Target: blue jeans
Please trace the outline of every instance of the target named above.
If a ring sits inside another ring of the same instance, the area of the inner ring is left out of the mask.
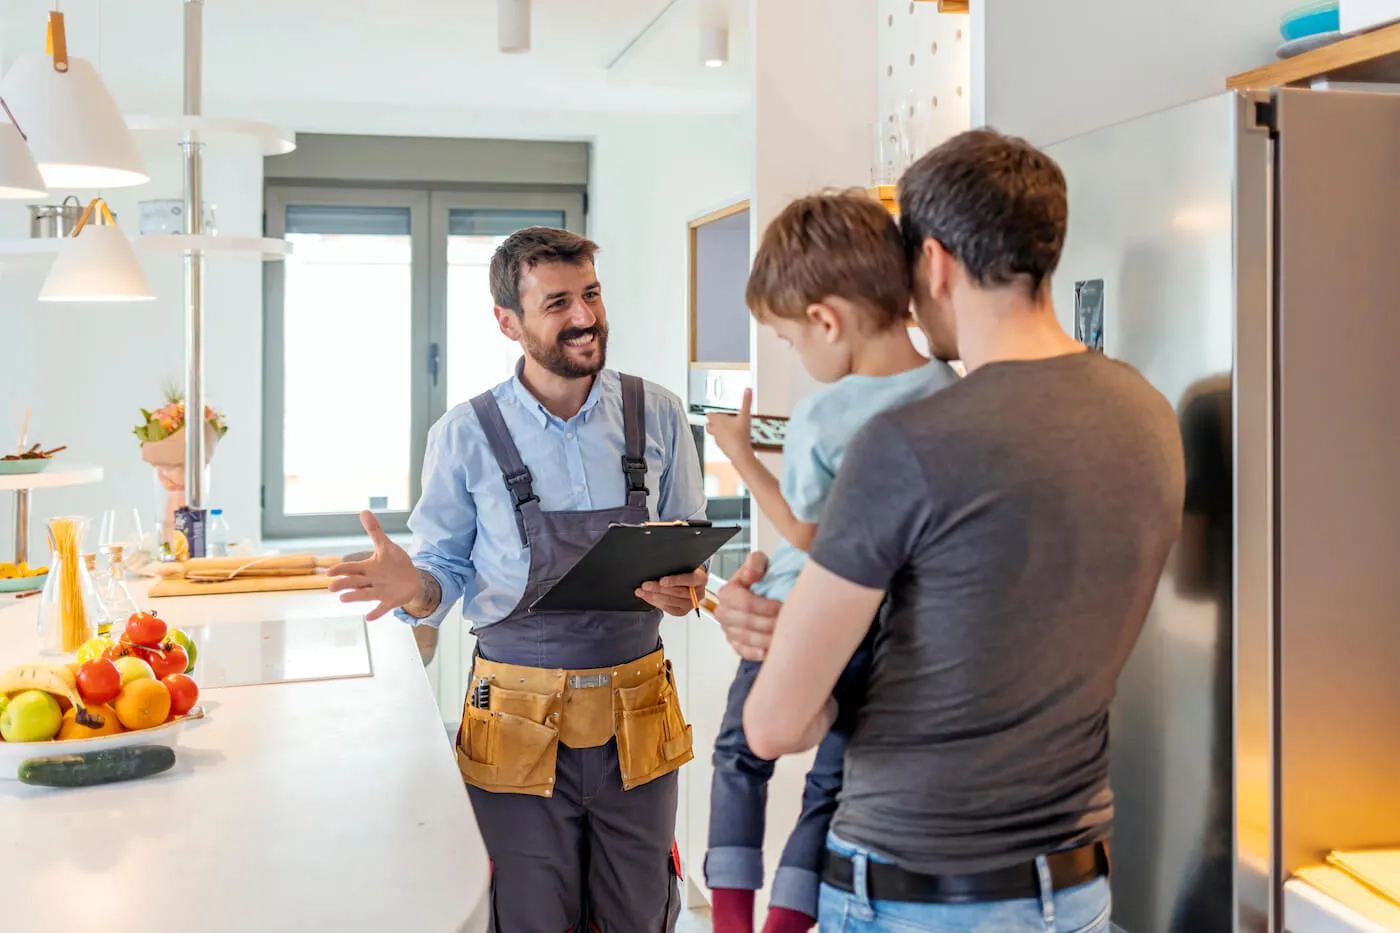
[[[823,884],[820,891],[819,933],[1106,933],[1110,930],[1111,894],[1107,877],[1053,894],[1047,865],[1039,858],[1042,892],[1039,898],[972,904],[931,904],[869,900],[864,892],[848,894]],[[866,863],[889,861],[846,842],[833,834],[828,836],[828,848],[855,860],[855,887],[863,889]]]
[[[774,763],[754,756],[748,745],[742,725],[742,708],[760,668],[759,662],[741,661],[730,691],[714,753],[709,836],[704,872],[709,888],[756,890],[763,885],[763,848],[768,783],[774,772]],[[816,916],[826,838],[843,777],[845,751],[864,696],[872,655],[873,633],[848,663],[832,693],[838,704],[838,720],[817,749],[816,758],[806,777],[802,813],[785,846],[773,884],[769,904]]]

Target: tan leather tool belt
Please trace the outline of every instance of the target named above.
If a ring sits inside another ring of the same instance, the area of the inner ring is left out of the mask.
[[[470,689],[457,741],[458,765],[467,783],[487,791],[552,796],[559,743],[572,748],[599,747],[616,737],[623,787],[629,790],[675,770],[693,758],[691,728],[683,718],[670,663],[661,650],[621,666],[588,670],[543,669],[496,663],[477,657],[470,680],[473,687],[485,680],[485,690]],[[472,704],[483,693],[490,698],[484,709]]]

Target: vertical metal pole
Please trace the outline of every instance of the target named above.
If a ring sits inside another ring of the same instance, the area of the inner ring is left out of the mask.
[[[15,505],[14,512],[15,530],[15,554],[14,559],[16,563],[27,562],[30,490],[25,489],[15,490]]]
[[[186,503],[191,508],[205,508],[205,464],[206,452],[204,423],[204,329],[203,308],[204,286],[204,253],[199,250],[187,250],[185,254],[186,362],[185,402],[186,406]],[[184,0],[184,113],[189,116],[199,116],[202,109],[202,44],[203,0]],[[184,232],[190,236],[202,233],[202,165],[203,145],[196,134],[190,134],[181,145],[184,162]]]

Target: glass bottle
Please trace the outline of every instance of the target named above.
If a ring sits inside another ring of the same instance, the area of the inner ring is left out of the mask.
[[[100,598],[106,611],[107,623],[106,627],[99,627],[99,634],[104,634],[115,624],[124,625],[126,620],[139,611],[126,583],[125,549],[123,545],[111,544],[102,549],[108,565],[106,573],[98,578],[98,590]]]
[[[93,635],[105,614],[92,579],[81,553],[81,543],[87,532],[90,520],[82,516],[55,517],[48,522],[47,530],[51,551],[50,571],[42,592],[39,611],[38,631],[41,653],[48,655],[71,654]]]
[[[112,617],[108,610],[104,592],[105,570],[99,567],[97,563],[97,554],[91,553],[85,553],[83,557],[86,570],[93,583],[98,605],[93,608],[99,613],[93,617],[92,624],[97,634],[104,634],[111,629]]]

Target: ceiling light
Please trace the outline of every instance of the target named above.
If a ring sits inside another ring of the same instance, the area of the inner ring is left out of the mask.
[[[118,107],[91,63],[84,59],[67,57],[61,17],[52,26],[54,53],[22,56],[0,83],[0,96],[11,111],[15,124],[22,128],[47,187],[61,189],[123,187],[145,183],[149,180],[134,137]]]
[[[41,302],[123,302],[155,299],[154,293],[131,244],[115,223],[106,204],[99,198],[90,203],[73,234],[63,240],[53,266],[38,297]],[[102,226],[96,219],[99,213],[108,223]]]
[[[700,34],[700,48],[701,58],[705,66],[712,68],[722,67],[728,60],[729,53],[728,32],[727,25],[719,24],[702,26]]]
[[[521,53],[529,51],[531,42],[531,7],[530,0],[498,0],[498,41],[500,51],[506,53]]]
[[[47,195],[46,186],[32,152],[28,147],[22,134],[14,123],[0,123],[0,198],[41,198]]]

